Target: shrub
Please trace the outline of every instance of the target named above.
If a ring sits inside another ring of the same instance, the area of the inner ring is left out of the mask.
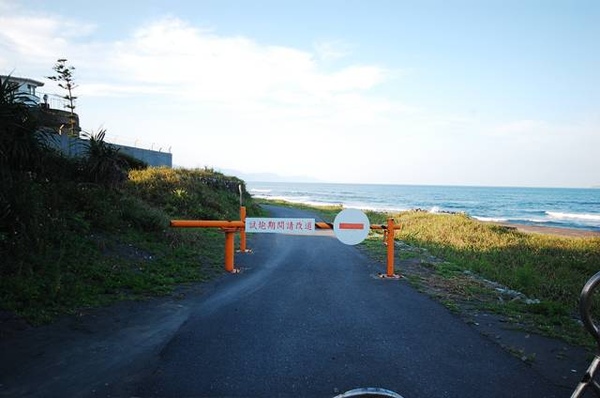
[[[97,133],[84,134],[89,138],[85,152],[84,165],[84,169],[88,177],[89,181],[111,187],[115,187],[127,179],[127,175],[126,170],[127,164],[123,157],[119,155],[119,150],[112,145],[104,141],[106,130],[101,130]]]

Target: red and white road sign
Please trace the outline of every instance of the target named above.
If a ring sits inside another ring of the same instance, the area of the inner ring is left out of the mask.
[[[315,219],[295,218],[246,218],[245,225],[245,232],[250,233],[271,233],[294,234],[300,234],[305,235],[310,234],[314,234],[315,230]]]
[[[336,217],[334,221],[334,232],[337,238],[343,243],[349,245],[355,245],[363,241],[369,233],[370,229],[370,223],[366,215],[361,211],[357,209],[343,209]]]

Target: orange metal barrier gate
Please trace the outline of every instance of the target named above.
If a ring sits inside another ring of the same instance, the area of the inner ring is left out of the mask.
[[[246,243],[245,221],[246,219],[246,207],[240,206],[240,221],[210,220],[171,220],[170,226],[180,228],[220,228],[225,234],[225,270],[228,272],[235,272],[234,265],[234,238],[236,232],[240,231],[240,252],[247,252]],[[401,229],[401,225],[395,224],[393,218],[389,218],[386,225],[371,225],[370,230],[384,230],[384,241],[387,247],[387,268],[385,277],[392,278],[400,277],[394,273],[394,235],[395,230]],[[321,229],[333,229],[333,224],[322,222],[316,222],[315,227]]]

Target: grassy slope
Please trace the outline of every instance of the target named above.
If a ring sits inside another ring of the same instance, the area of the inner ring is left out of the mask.
[[[70,184],[63,182],[34,188],[45,196],[61,196],[59,201],[45,200],[39,204],[54,215],[44,221],[46,233],[39,238],[42,247],[29,250],[17,248],[3,266],[3,274],[0,280],[0,300],[2,309],[14,312],[34,323],[45,322],[62,313],[69,313],[80,307],[102,305],[113,301],[167,293],[180,283],[203,281],[223,272],[224,235],[216,230],[176,230],[168,227],[171,218],[214,219],[239,219],[239,185],[244,186],[243,181],[207,169],[197,170],[151,168],[131,171],[128,180],[116,190],[92,184]],[[244,189],[245,200],[250,215],[255,214],[258,209]]]

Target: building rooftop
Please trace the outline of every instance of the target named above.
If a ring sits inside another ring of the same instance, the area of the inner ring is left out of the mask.
[[[44,85],[44,83],[30,78],[19,77],[13,76],[4,75],[0,75],[0,79],[13,81],[20,84],[28,84],[33,85],[37,87],[40,87]]]

